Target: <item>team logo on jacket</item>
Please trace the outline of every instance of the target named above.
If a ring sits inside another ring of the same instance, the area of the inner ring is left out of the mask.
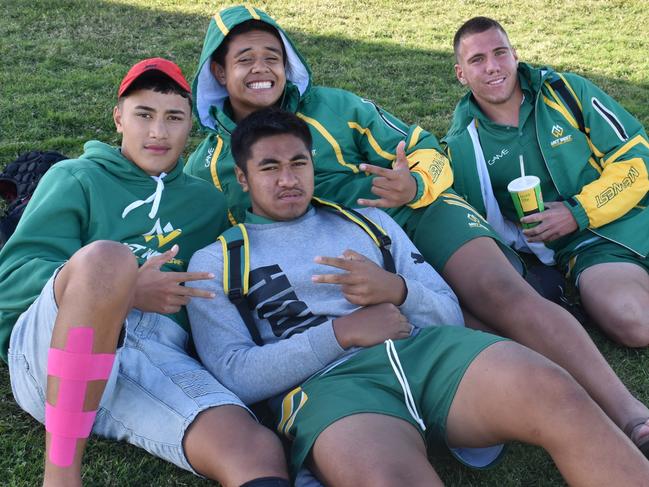
[[[510,153],[510,152],[507,148],[503,148],[500,153],[493,156],[493,157],[486,162],[490,166],[494,165],[497,161],[501,159]]]
[[[161,226],[160,221],[158,218],[156,222],[151,230],[143,235],[145,242],[149,243],[152,240],[157,238],[158,248],[160,248],[166,245],[176,238],[182,233],[182,229],[174,229],[170,222],[167,223],[163,229]]]
[[[565,130],[560,125],[556,124],[551,128],[551,133],[555,138],[550,144],[553,148],[558,146],[572,141],[572,135],[563,136]]]
[[[207,152],[207,156],[206,154],[204,165],[206,168],[210,166],[211,162],[215,149],[214,147],[210,147]]]
[[[181,235],[182,229],[175,229],[169,221],[163,228],[158,218],[152,229],[148,232],[142,235],[144,239],[145,245],[134,243],[126,243],[136,257],[147,260],[162,253],[159,249],[167,245]]]
[[[486,230],[487,230],[487,228],[476,215],[469,213],[467,213],[467,217],[469,221],[469,223],[468,224],[470,228],[482,228]]]

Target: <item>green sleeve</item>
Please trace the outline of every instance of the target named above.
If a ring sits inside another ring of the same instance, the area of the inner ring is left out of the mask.
[[[47,172],[39,184],[19,223],[15,232],[0,253],[0,339],[3,353],[6,348],[8,337],[7,330],[11,330],[16,319],[36,298],[56,268],[68,260],[82,245],[83,231],[88,225],[87,202],[85,194],[75,177],[66,170],[55,166]]]
[[[565,75],[581,102],[586,129],[589,134],[594,158],[602,170],[599,178],[584,186],[574,198],[587,216],[590,227],[597,228],[621,217],[645,198],[649,189],[649,140],[641,123],[611,97],[598,87],[589,81],[576,75]]]

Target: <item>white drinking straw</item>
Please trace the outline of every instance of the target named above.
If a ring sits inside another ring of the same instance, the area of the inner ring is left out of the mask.
[[[522,153],[519,157],[520,165],[521,177],[525,177],[525,173],[523,156]]]

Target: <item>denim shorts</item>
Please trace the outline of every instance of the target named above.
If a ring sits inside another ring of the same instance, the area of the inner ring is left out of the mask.
[[[224,405],[236,405],[247,409],[238,397],[224,387],[195,359],[187,353],[189,334],[167,316],[151,313],[145,313],[134,309],[126,317],[124,342],[117,350],[115,362],[98,410],[92,433],[105,438],[126,441],[182,468],[195,473],[185,456],[182,443],[186,430],[200,412],[209,408]],[[19,317],[11,335],[8,362],[13,395],[19,406],[40,422],[44,424],[47,375],[47,357],[53,328],[58,309],[54,297],[54,275],[46,284],[37,300]]]

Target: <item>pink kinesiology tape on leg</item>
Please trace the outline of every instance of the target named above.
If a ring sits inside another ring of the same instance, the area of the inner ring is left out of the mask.
[[[67,467],[73,464],[77,440],[88,437],[94,422],[96,411],[83,411],[84,400],[88,381],[105,380],[109,377],[116,354],[92,354],[94,329],[89,327],[69,328],[65,350],[50,348],[48,356],[48,375],[59,378],[59,385],[56,406],[46,403],[45,420],[46,430],[52,435],[49,451],[49,460],[54,464],[61,467]]]

